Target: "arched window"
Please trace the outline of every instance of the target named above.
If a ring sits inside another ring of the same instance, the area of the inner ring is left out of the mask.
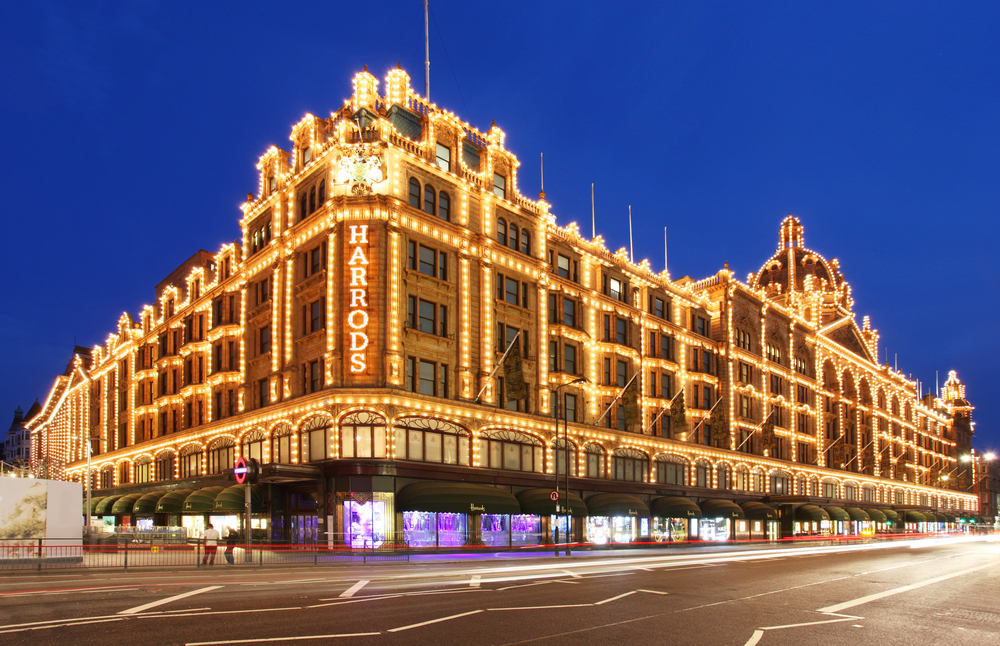
[[[606,453],[604,449],[601,445],[594,443],[590,443],[585,447],[586,459],[586,477],[602,479],[606,477]]]
[[[732,471],[729,465],[721,462],[716,468],[717,487],[722,490],[728,490],[732,488]]]
[[[862,501],[867,502],[875,502],[875,490],[873,486],[869,485],[862,485]]]
[[[839,497],[839,483],[834,479],[828,478],[821,481],[822,490],[819,495],[831,499]]]
[[[511,223],[509,234],[509,247],[516,252],[519,248],[519,230],[517,226]]]
[[[303,192],[300,197],[299,204],[299,217],[300,221],[306,218],[308,214],[308,198],[307,193]],[[256,250],[257,244],[257,230],[254,233],[254,245]]]
[[[438,197],[438,216],[443,220],[450,221],[450,199],[448,193],[441,191]]]
[[[436,215],[435,202],[435,190],[431,185],[427,184],[424,188],[424,211],[431,215]]]
[[[481,461],[493,469],[501,469],[536,472],[541,473],[544,469],[544,450],[540,441],[531,436],[513,431],[488,431],[479,441]]]
[[[775,495],[787,495],[791,493],[789,489],[789,477],[787,473],[778,471],[771,474],[770,479],[770,494]]]
[[[314,186],[310,188],[309,199],[309,214],[313,213],[316,209],[316,187]]]
[[[421,193],[419,181],[415,178],[411,178],[409,181],[409,203],[411,207],[419,209],[421,207],[420,194]]]
[[[180,456],[180,476],[182,479],[201,476],[201,465],[202,449],[200,445],[190,445],[181,449]]]
[[[292,464],[292,447],[293,434],[292,427],[287,424],[281,424],[272,432],[271,449],[271,462],[278,464]]]
[[[711,475],[711,465],[707,461],[700,460],[695,463],[695,486],[705,488],[710,488],[712,484]]]
[[[531,247],[530,242],[530,232],[526,229],[521,229],[521,247],[520,252],[526,255],[530,255],[530,251]]]
[[[120,485],[130,483],[131,465],[127,460],[118,465],[118,480],[117,484]]]
[[[502,245],[506,246],[507,242],[507,223],[505,219],[501,218],[497,218],[497,241]]]
[[[812,476],[809,481],[809,489],[808,494],[814,496],[819,496],[819,478],[816,476]]]
[[[386,426],[385,421],[382,417],[366,411],[362,411],[348,415],[340,424],[341,434],[341,445],[340,458],[385,458],[387,454],[386,445]]]
[[[751,473],[751,480],[752,490],[755,492],[764,492],[764,472],[759,469],[754,469]]]
[[[139,484],[143,483],[147,483],[151,481],[152,458],[147,456],[136,460],[134,467],[135,479],[135,483]]]
[[[686,460],[680,456],[666,455],[661,455],[656,457],[655,461],[656,477],[656,482],[660,484],[668,484],[686,486],[688,485],[688,465]]]
[[[643,453],[634,449],[625,448],[615,450],[612,477],[617,480],[636,482],[648,482],[648,466],[649,462],[648,457]]]
[[[156,457],[155,470],[155,478],[159,481],[168,481],[174,479],[174,454],[168,451],[160,454]]]
[[[211,445],[209,451],[209,473],[214,474],[221,473],[226,470],[233,468],[235,456],[235,443],[232,437],[223,437],[214,441]]]
[[[796,490],[794,493],[798,495],[807,495],[807,478],[803,475],[799,475],[796,479]]]
[[[326,194],[325,179],[320,181],[319,186],[317,203],[318,201],[318,207],[322,207],[326,200]]]
[[[470,434],[464,429],[448,422],[432,418],[410,417],[402,419],[394,425],[393,433],[394,453],[396,459],[462,465],[468,467],[471,463],[471,449]]]
[[[561,439],[556,441],[556,475],[566,474],[566,449],[567,443],[565,439]],[[577,475],[578,452],[574,443],[569,443],[569,474],[573,476]]]
[[[301,453],[300,462],[319,461],[333,457],[332,448],[333,434],[332,421],[328,416],[323,415],[312,418],[304,424],[300,430],[299,444]]]
[[[108,465],[103,467],[100,474],[100,488],[105,489],[114,487],[114,469],[113,465]]]
[[[750,486],[749,469],[745,466],[741,465],[736,468],[735,489],[743,491],[749,490]]]
[[[241,454],[245,459],[256,459],[259,463],[263,463],[263,450],[265,439],[264,433],[259,430],[254,430],[242,439]]]

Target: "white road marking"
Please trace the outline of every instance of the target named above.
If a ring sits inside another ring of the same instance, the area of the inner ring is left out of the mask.
[[[34,622],[30,624],[21,624],[16,627],[12,626],[5,630],[0,630],[0,634],[4,634],[11,633],[54,628],[110,622],[123,621],[124,617],[102,617],[100,618],[92,618],[87,621],[83,621],[72,619],[68,619],[45,622]]]
[[[366,633],[332,634],[322,635],[296,636],[282,637],[260,638],[237,640],[214,641],[202,642],[189,642],[185,646],[205,646],[231,644],[270,642],[278,642],[304,640],[321,639],[345,637],[376,636],[382,633],[376,632],[368,632]]]
[[[446,621],[472,615],[481,613],[484,610],[477,610],[473,611],[440,618],[401,627],[390,629],[386,632],[397,632],[411,629]]]
[[[625,593],[600,601],[594,603],[594,605],[602,605],[609,602],[613,601],[635,594],[636,591],[632,591]]]
[[[284,607],[280,608],[273,608],[251,609],[224,611],[196,612],[179,612],[175,614],[157,613],[140,614],[135,618],[142,619],[159,619],[179,617],[183,617],[217,615],[240,614],[268,612],[295,610],[301,610],[303,607]]]
[[[583,578],[578,574],[573,572],[567,569],[563,569],[562,571],[566,573],[575,578]]]
[[[642,592],[655,594],[662,595],[667,595],[670,593],[666,592],[653,590],[644,589],[640,589],[636,591],[638,592]]]
[[[0,593],[0,596],[33,596],[52,595],[81,593],[88,593],[96,591],[107,591],[112,592],[132,590],[142,586],[132,585],[130,586],[109,586],[84,588],[69,590],[30,591],[22,592],[6,592]]]
[[[191,591],[149,603],[122,611],[116,614],[123,615],[132,615],[154,607],[206,592],[221,588],[223,586],[210,586],[208,587]]]
[[[774,630],[808,626],[857,620],[862,618],[851,616],[842,618],[812,622],[800,623],[784,625],[761,627],[760,630]]]
[[[369,583],[369,580],[360,580],[352,586],[340,595],[338,595],[342,598],[347,598],[351,597],[362,588]]]
[[[497,589],[497,591],[502,591],[506,590],[526,587],[530,587],[543,585],[547,585],[558,581],[541,581],[539,582],[509,586]]]
[[[750,639],[746,642],[745,646],[755,646],[759,642],[763,635],[763,631],[759,630],[755,630],[753,634]]]
[[[480,575],[476,575],[471,578],[469,585],[476,588],[480,587],[480,581],[481,577]]]
[[[829,613],[834,613],[873,601],[905,592],[967,574],[995,566],[996,562],[937,577],[918,583],[909,585],[862,597],[852,600],[819,609],[818,612]]]
[[[583,603],[581,604],[574,604],[552,605],[540,606],[518,607],[512,607],[490,608],[486,609],[489,611],[500,611],[523,610],[559,609],[563,608],[586,607],[591,607],[595,604],[589,603]]]

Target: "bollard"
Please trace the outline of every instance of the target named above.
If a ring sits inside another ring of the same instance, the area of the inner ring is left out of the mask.
[[[43,547],[43,539],[39,538],[38,541],[38,571],[42,571]]]
[[[127,539],[124,544],[124,569],[123,571],[127,573],[128,563],[129,543]]]

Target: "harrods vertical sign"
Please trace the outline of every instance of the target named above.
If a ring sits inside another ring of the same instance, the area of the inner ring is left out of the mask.
[[[379,301],[378,250],[379,229],[369,222],[346,221],[343,229],[344,251],[344,265],[342,275],[342,288],[343,376],[347,382],[367,381],[375,374],[378,366],[379,320],[377,305]]]

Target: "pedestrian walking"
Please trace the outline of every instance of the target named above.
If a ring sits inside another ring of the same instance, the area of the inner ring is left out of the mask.
[[[203,535],[205,553],[203,558],[202,565],[214,566],[217,549],[218,541],[221,537],[219,531],[214,529],[213,524],[209,523],[206,530]]]
[[[235,529],[229,526],[226,541],[226,551],[224,553],[227,565],[231,566],[234,565],[234,550],[238,539],[238,535]]]

